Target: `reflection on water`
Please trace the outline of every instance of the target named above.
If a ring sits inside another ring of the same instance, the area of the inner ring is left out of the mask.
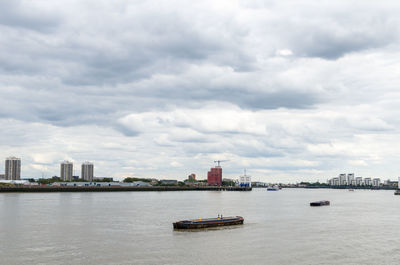
[[[18,264],[83,264],[92,265],[115,264],[217,264],[221,265],[244,264],[297,264],[301,265],[320,264],[397,264],[400,257],[398,243],[400,227],[400,196],[394,196],[392,191],[365,191],[285,189],[277,192],[268,192],[264,190],[254,190],[250,192],[209,191],[81,193],[20,193],[0,194],[0,263],[9,265]],[[246,222],[241,225],[185,230],[173,230],[172,223],[178,220],[193,219],[201,217],[216,216],[216,212],[225,216],[243,216]],[[313,208],[309,206],[310,201],[331,200],[331,206]]]

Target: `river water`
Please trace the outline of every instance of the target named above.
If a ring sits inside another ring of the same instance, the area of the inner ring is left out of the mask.
[[[392,191],[357,191],[320,189],[313,190],[301,189],[284,189],[280,191],[267,191],[263,189],[254,189],[250,192],[211,191],[137,192],[69,193],[16,193],[0,194],[0,264],[154,264],[308,264],[400,264],[400,196],[394,196]],[[183,219],[206,217],[216,217],[221,212],[224,216],[239,215],[245,218],[245,225],[186,232],[173,230],[172,222]],[[309,207],[310,200],[331,200],[331,206]]]

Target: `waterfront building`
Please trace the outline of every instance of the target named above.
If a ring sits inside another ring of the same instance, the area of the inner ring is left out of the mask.
[[[354,180],[352,180],[351,183],[352,186],[356,186],[356,181]]]
[[[354,179],[354,173],[348,173],[347,176],[347,183],[348,185],[352,185],[352,183]]]
[[[339,185],[346,185],[347,184],[346,181],[346,174],[340,174],[339,177]]]
[[[381,183],[380,178],[374,178],[372,181],[372,186],[377,187],[381,186],[380,185],[380,181]]]
[[[189,175],[188,178],[189,181],[196,181],[196,174],[193,173]]]
[[[340,185],[340,181],[338,177],[332,179],[334,180],[332,181],[334,186],[339,186]]]
[[[0,174],[0,180],[4,180],[5,178],[5,174]]]
[[[363,182],[362,177],[357,177],[355,178],[356,186],[361,186]]]
[[[140,181],[136,181],[131,183],[117,182],[84,182],[78,181],[80,182],[55,182],[51,184],[51,186],[60,187],[58,186],[77,187],[133,187],[131,186],[138,187],[150,187],[151,185],[147,182]]]
[[[391,180],[389,179],[385,180],[384,181],[384,185],[386,186],[390,186],[391,184]]]
[[[160,184],[165,185],[177,185],[178,183],[178,181],[176,180],[172,180],[164,179],[159,181],[162,183]]]
[[[365,177],[364,182],[366,186],[371,186],[372,185],[372,181],[371,178],[366,178]]]
[[[222,168],[219,166],[214,167],[216,168],[211,168],[209,172],[208,170],[207,180],[207,184],[211,186],[221,186],[222,184]]]
[[[7,157],[5,163],[5,180],[20,180],[21,170],[21,160],[20,158],[12,157]]]
[[[62,181],[70,181],[72,180],[73,170],[73,163],[68,161],[63,161],[60,166],[60,176]]]
[[[251,176],[247,175],[246,176],[246,172],[244,175],[239,177],[239,181],[238,185],[241,187],[251,187]]]
[[[268,183],[262,182],[256,181],[258,182],[252,182],[252,186],[257,187],[267,187],[268,185]]]
[[[328,180],[328,184],[332,186],[335,185],[334,180],[336,178],[332,178]]]
[[[93,163],[87,161],[83,163],[81,167],[81,177],[82,179],[90,182],[93,181],[94,167]]]

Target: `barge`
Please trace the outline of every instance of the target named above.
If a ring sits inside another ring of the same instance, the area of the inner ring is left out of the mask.
[[[311,201],[310,206],[325,206],[330,205],[330,201],[324,200],[326,201],[322,201],[312,202]]]
[[[175,229],[193,229],[204,228],[221,226],[238,225],[243,224],[244,220],[244,218],[240,216],[237,216],[233,217],[224,217],[199,219],[185,220],[180,221],[173,223],[174,230]]]

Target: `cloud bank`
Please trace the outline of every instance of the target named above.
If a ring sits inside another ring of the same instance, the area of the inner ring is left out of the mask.
[[[399,18],[400,5],[395,1],[387,1],[383,4],[361,1],[332,2],[294,1],[203,1],[199,3],[180,1],[8,1],[0,0],[0,153],[3,158],[14,155],[22,158],[22,175],[26,177],[50,176],[59,174],[59,162],[65,159],[74,160],[76,175],[81,162],[87,160],[95,162],[95,175],[121,178],[131,176],[183,179],[192,172],[203,178],[215,159],[228,159],[223,168],[225,177],[237,177],[245,167],[255,180],[287,182],[325,180],[342,172],[353,172],[358,175],[394,178],[399,174],[396,166],[399,131],[400,80]]]

